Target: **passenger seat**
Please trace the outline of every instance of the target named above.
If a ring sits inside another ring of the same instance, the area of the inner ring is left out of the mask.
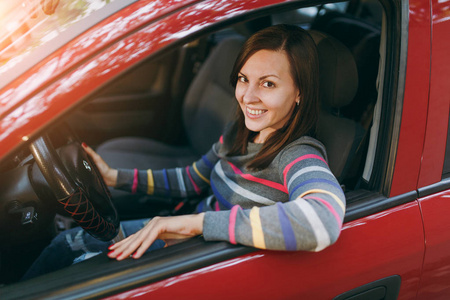
[[[199,159],[201,155],[206,153],[219,138],[226,124],[230,122],[236,110],[236,100],[234,100],[234,90],[229,83],[229,76],[239,51],[244,42],[244,38],[235,37],[222,40],[212,51],[191,83],[184,99],[182,115],[185,130],[189,144],[185,146],[173,146],[151,139],[139,137],[124,137],[112,139],[101,144],[96,150],[112,168],[126,168],[155,169],[183,167]],[[160,199],[144,195],[134,195],[120,190],[110,189],[116,207],[122,219],[129,219],[152,216],[161,213],[161,210],[171,210],[171,203],[166,199]]]
[[[352,54],[340,41],[322,32],[312,30],[308,33],[313,37],[317,47],[319,59],[320,101],[321,107],[317,129],[317,138],[326,146],[330,168],[341,184],[345,178],[350,167],[357,149],[364,135],[365,131],[362,126],[353,120],[335,115],[334,111],[338,110],[352,102],[358,88],[358,74],[356,64]]]
[[[381,30],[379,26],[356,17],[350,14],[334,11],[330,11],[317,17],[311,26],[311,29],[323,32],[337,39],[347,47],[354,57],[358,72],[358,88],[355,96],[352,102],[340,108],[337,113],[345,117],[350,118],[362,124],[366,129],[369,127],[373,108],[377,99],[377,93],[376,80],[378,73],[380,40]]]

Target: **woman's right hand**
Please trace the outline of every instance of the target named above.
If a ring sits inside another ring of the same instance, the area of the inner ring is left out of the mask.
[[[153,243],[157,239],[161,239],[166,242],[167,246],[193,237],[203,233],[204,212],[199,214],[185,215],[166,217],[155,217],[148,222],[142,229],[121,241],[116,243],[109,247],[110,252],[108,254],[109,257],[114,259],[121,260],[130,257],[131,254],[134,259],[140,258]]]
[[[96,153],[92,148],[88,146],[84,143],[81,144],[83,148],[91,158],[93,160],[102,176],[107,186],[114,187],[115,187],[117,182],[118,170],[112,168],[103,160],[101,156]]]

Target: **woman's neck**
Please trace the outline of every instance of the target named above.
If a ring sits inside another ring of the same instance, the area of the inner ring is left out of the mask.
[[[265,142],[265,138],[263,137],[262,137],[261,133],[258,133],[253,140],[254,143],[259,144],[263,144]]]

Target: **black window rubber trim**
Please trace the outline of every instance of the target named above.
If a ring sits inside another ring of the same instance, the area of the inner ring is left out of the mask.
[[[359,197],[353,201],[351,193],[347,196],[347,200],[346,213],[344,219],[344,223],[348,222],[368,216],[403,204],[411,202],[417,199],[418,195],[416,191],[412,191],[407,193],[392,197],[387,197],[381,194],[372,192],[366,191],[366,195],[362,197]]]
[[[441,180],[441,181],[431,185],[418,189],[418,197],[421,198],[440,192],[450,189],[450,177],[449,177]]]

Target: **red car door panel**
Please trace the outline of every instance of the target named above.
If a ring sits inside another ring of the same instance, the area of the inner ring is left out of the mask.
[[[401,279],[399,299],[412,299],[417,293],[424,252],[423,230],[418,202],[414,201],[379,213],[349,222],[345,224],[341,236],[336,244],[320,253],[260,251],[216,264],[164,280],[111,297],[108,299],[122,299],[126,298],[141,299],[153,298],[176,299],[177,297],[203,299],[225,299],[245,297],[251,299],[263,296],[268,299],[276,299],[283,295],[283,299],[329,299],[356,288],[393,275],[399,275]]]

